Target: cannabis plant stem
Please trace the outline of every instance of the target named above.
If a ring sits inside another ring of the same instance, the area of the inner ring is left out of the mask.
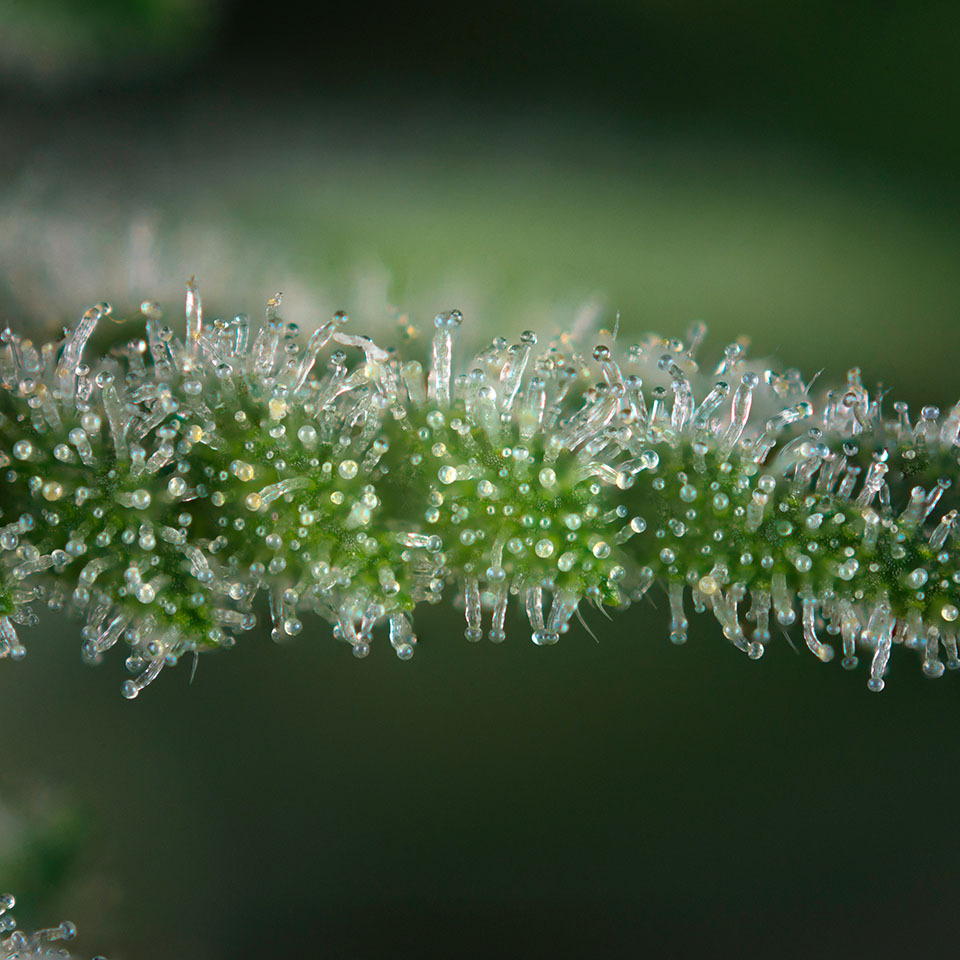
[[[92,663],[122,639],[129,647],[124,695],[131,698],[184,654],[228,645],[257,622],[257,595],[265,593],[275,636],[300,634],[304,612],[320,614],[361,658],[382,622],[401,660],[414,653],[413,610],[455,584],[463,603],[467,640],[503,641],[510,598],[523,605],[535,644],[556,643],[581,603],[624,607],[658,583],[670,597],[672,641],[686,642],[688,596],[697,612],[711,611],[731,644],[756,660],[770,640],[770,619],[787,628],[797,620],[807,646],[823,662],[835,655],[827,636],[838,636],[846,668],[869,653],[869,687],[880,691],[894,644],[916,649],[928,677],[959,666],[955,625],[960,609],[951,480],[956,473],[960,404],[946,415],[926,406],[914,426],[903,403],[890,421],[852,369],[843,388],[815,400],[797,372],[775,373],[747,360],[742,341],[728,347],[712,379],[702,373],[695,354],[705,329],[694,330],[690,344],[651,336],[625,350],[607,341],[584,353],[566,336],[539,351],[530,331],[512,346],[500,337],[457,372],[455,336],[463,318],[455,311],[436,317],[429,370],[344,329],[346,315],[337,314],[300,345],[298,329],[279,318],[280,297],[270,301],[264,326],[252,337],[247,317],[207,322],[193,282],[186,298],[186,337],[179,341],[152,302],[144,303],[145,335],[91,366],[82,360],[86,343],[109,306],[92,307],[62,343],[37,347],[6,329],[0,336],[0,459],[0,654],[17,658],[25,652],[15,625],[34,622],[33,601],[83,614],[82,653]]]

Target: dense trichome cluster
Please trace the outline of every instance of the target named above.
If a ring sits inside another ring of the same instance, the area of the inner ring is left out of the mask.
[[[880,690],[894,644],[916,649],[928,677],[960,665],[956,641],[960,580],[950,482],[957,470],[960,403],[946,415],[926,406],[914,424],[904,403],[889,418],[852,369],[842,388],[814,396],[797,371],[777,373],[747,359],[745,342],[732,343],[708,372],[697,361],[702,326],[684,342],[649,336],[626,348],[605,333],[584,344],[567,335],[541,346],[529,331],[512,344],[499,337],[474,357],[460,358],[454,338],[463,318],[456,310],[436,316],[427,366],[348,331],[339,312],[301,342],[300,331],[279,317],[279,297],[269,301],[264,324],[252,327],[246,316],[208,321],[193,282],[187,289],[185,337],[176,336],[152,301],[142,304],[145,332],[96,361],[84,357],[85,344],[111,308],[97,304],[60,341],[37,346],[6,328],[0,339],[0,655],[20,658],[25,652],[15,625],[33,623],[37,603],[82,613],[82,655],[93,663],[118,642],[128,647],[123,695],[131,698],[183,655],[230,645],[268,609],[274,637],[300,634],[304,612],[316,613],[362,658],[382,624],[401,660],[415,650],[413,609],[453,588],[464,608],[467,640],[504,640],[511,598],[524,609],[535,644],[554,644],[584,604],[626,607],[657,584],[669,595],[672,641],[687,640],[686,603],[713,614],[731,644],[753,658],[761,657],[774,623],[786,629],[797,620],[807,647],[824,662],[834,657],[825,635],[838,636],[845,667],[869,653],[869,687]]]

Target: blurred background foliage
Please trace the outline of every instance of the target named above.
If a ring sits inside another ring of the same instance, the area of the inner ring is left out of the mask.
[[[472,342],[530,327],[549,334],[586,308],[608,323],[619,310],[625,340],[650,328],[677,336],[700,317],[710,323],[713,352],[742,332],[776,363],[839,379],[853,363],[909,401],[955,402],[960,250],[958,8],[952,3],[581,2],[303,4],[246,0],[0,0],[0,319],[45,337],[104,297],[127,315],[147,296],[179,311],[185,277],[197,273],[210,313],[251,312],[281,288],[288,317],[307,327],[344,306],[361,329],[390,337],[400,316],[424,324],[439,308],[460,307]],[[318,625],[287,648],[253,636],[228,655],[203,658],[195,685],[177,670],[134,705],[119,698],[120,661],[90,672],[80,665],[78,625],[49,619],[28,637],[29,658],[0,671],[6,750],[0,777],[0,886],[16,888],[24,920],[76,919],[89,947],[117,958],[295,956],[471,955],[765,950],[781,957],[933,949],[951,942],[946,919],[959,892],[950,800],[960,785],[955,746],[957,678],[931,683],[900,657],[884,695],[779,643],[757,665],[739,658],[706,622],[684,650],[670,649],[660,601],[614,619],[590,618],[600,644],[577,627],[555,650],[532,649],[518,618],[504,648],[467,646],[455,612],[429,611],[418,626],[423,642],[412,664],[400,664],[382,646],[358,665]]]
[[[193,58],[201,47],[212,40],[211,32],[218,18],[216,0],[84,0],[83,4],[62,0],[6,0],[0,7],[0,65],[11,82],[45,87],[53,92],[118,76],[128,79],[171,68],[170,60]]]

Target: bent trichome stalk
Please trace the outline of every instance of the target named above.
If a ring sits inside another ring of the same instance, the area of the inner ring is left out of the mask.
[[[16,905],[16,899],[11,893],[0,894],[0,960],[70,960],[71,955],[61,944],[74,940],[77,932],[76,927],[72,922],[65,921],[54,927],[41,929],[30,933],[17,929],[17,922],[10,910]],[[104,960],[104,957],[96,957],[92,960]]]

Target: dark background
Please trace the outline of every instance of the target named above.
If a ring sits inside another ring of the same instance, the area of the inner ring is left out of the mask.
[[[249,311],[282,286],[291,317],[309,325],[339,306],[387,338],[398,311],[420,321],[452,303],[465,307],[465,338],[566,324],[585,301],[607,319],[619,308],[624,338],[652,327],[676,336],[700,316],[710,322],[712,351],[743,331],[779,364],[838,379],[855,362],[910,401],[955,402],[960,249],[958,13],[955,4],[702,2],[348,5],[89,1],[83,5],[0,3],[0,314],[41,337],[105,296],[127,312],[148,295],[176,307],[185,277],[196,271],[214,309]],[[588,616],[600,643],[576,626],[556,649],[533,648],[518,616],[504,646],[466,644],[456,614],[433,609],[418,616],[419,650],[412,663],[397,662],[382,639],[359,664],[317,623],[287,647],[250,635],[230,654],[204,657],[191,687],[186,666],[164,677],[134,704],[120,699],[121,657],[92,672],[79,664],[79,625],[49,617],[27,636],[28,660],[0,669],[4,759],[0,769],[0,885],[19,893],[24,922],[78,921],[86,950],[123,958],[754,954],[785,956],[928,953],[953,947],[957,895],[957,677],[930,682],[901,650],[882,696],[867,693],[864,675],[822,665],[781,638],[754,664],[730,648],[712,621],[697,617],[686,649],[666,642],[665,597],[612,619]]]

